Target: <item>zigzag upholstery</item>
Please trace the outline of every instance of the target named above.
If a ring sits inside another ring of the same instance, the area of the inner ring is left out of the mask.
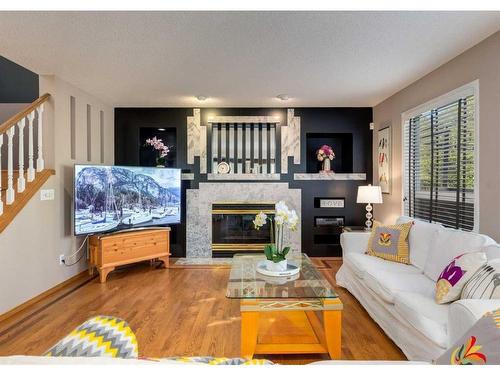
[[[86,321],[61,340],[43,355],[48,356],[71,357],[102,357],[125,358],[138,358],[138,346],[135,334],[124,320],[115,317],[107,316],[96,316]]]

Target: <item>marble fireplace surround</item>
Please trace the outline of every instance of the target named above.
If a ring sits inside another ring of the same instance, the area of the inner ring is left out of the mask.
[[[253,182],[249,183],[199,183],[199,189],[188,189],[186,197],[186,258],[212,258],[212,252],[211,246],[212,240],[212,216],[211,212],[213,203],[230,202],[244,202],[248,203],[284,200],[290,208],[296,210],[301,217],[301,189],[290,189],[288,183],[260,183]],[[300,221],[296,232],[285,231],[285,241],[292,247],[291,252],[300,253],[301,245],[301,226]]]

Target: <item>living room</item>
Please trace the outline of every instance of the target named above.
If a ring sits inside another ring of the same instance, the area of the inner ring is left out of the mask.
[[[500,101],[500,13],[489,6],[468,11],[412,11],[365,8],[340,11],[322,8],[297,11],[225,6],[209,11],[203,8],[127,8],[80,8],[71,12],[57,6],[40,13],[27,3],[25,11],[0,10],[0,259],[3,271],[0,275],[0,364],[289,364],[500,364],[500,236],[496,216],[500,206],[497,196]]]

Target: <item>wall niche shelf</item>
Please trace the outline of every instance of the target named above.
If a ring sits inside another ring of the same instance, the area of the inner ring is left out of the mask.
[[[366,173],[294,173],[294,180],[308,181],[327,180],[337,180],[344,181],[349,180],[366,181]]]
[[[269,174],[263,173],[256,174],[246,173],[239,173],[235,174],[230,173],[226,174],[208,173],[207,176],[207,180],[212,181],[269,181],[273,181],[280,180],[280,174],[272,173],[267,173]]]

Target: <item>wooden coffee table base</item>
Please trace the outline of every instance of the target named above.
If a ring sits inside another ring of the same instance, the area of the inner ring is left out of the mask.
[[[283,300],[259,300],[247,299],[241,300],[241,356],[251,358],[256,354],[297,354],[328,353],[331,359],[341,359],[341,316],[343,307],[339,298],[333,299]],[[322,320],[317,316],[319,312],[322,316]]]

